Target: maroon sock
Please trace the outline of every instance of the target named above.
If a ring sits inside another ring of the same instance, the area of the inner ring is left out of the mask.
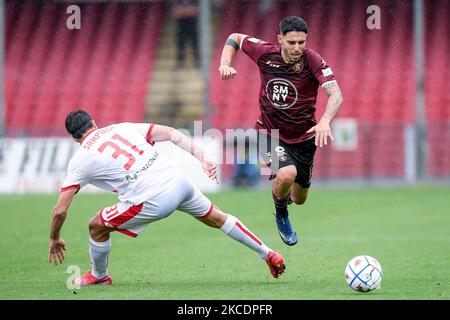
[[[272,191],[273,201],[274,199],[276,213],[282,217],[287,217],[288,215],[287,204],[288,206],[288,197],[281,199],[279,199]]]

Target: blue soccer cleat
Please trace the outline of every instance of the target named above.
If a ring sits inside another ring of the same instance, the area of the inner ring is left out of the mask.
[[[290,223],[288,216],[283,217],[280,215],[275,213],[275,217],[277,226],[279,233],[280,236],[284,243],[290,246],[294,245],[298,242],[298,238],[296,232]]]

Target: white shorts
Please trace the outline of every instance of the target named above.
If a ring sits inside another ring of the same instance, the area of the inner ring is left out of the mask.
[[[153,222],[167,217],[176,210],[185,212],[197,218],[204,217],[211,213],[213,206],[212,202],[194,185],[185,177],[180,177],[175,187],[165,190],[148,200],[140,204],[136,205],[126,201],[120,202],[113,206],[102,209],[99,213],[102,224],[132,237],[136,237],[147,225]]]

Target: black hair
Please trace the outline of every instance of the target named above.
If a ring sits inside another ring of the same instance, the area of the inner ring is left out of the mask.
[[[306,34],[308,33],[308,29],[306,21],[296,16],[289,16],[281,21],[279,25],[280,30],[280,34],[284,36],[285,35],[289,32],[292,31],[303,32]]]
[[[73,137],[79,140],[89,129],[93,127],[93,119],[90,114],[83,110],[79,109],[80,110],[71,111],[67,116],[65,120],[65,126],[68,133]]]

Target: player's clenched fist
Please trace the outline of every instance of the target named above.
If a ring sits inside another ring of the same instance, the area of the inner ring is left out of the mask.
[[[237,72],[233,67],[226,65],[221,65],[219,68],[219,72],[222,80],[227,80],[233,78],[235,75],[236,77]]]

